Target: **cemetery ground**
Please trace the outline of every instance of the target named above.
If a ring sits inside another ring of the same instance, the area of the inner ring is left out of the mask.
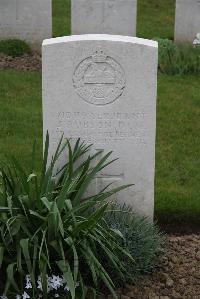
[[[199,92],[200,80],[199,75],[178,75],[172,76],[158,73],[157,127],[156,160],[155,209],[155,217],[162,229],[168,233],[165,237],[165,243],[162,254],[153,273],[141,278],[136,286],[128,285],[118,291],[123,299],[135,298],[142,299],[159,299],[180,298],[196,299],[200,298],[200,238],[199,234],[200,218],[200,193],[199,189],[200,173],[200,160],[199,156],[200,142],[200,124],[199,120],[200,112]],[[42,106],[41,83],[40,60],[37,55],[33,63],[23,58],[6,62],[11,68],[0,69],[0,101],[1,105],[0,114],[0,161],[5,160],[5,156],[12,154],[26,167],[28,167],[34,137],[37,141],[37,155],[36,170],[40,166],[42,158]],[[147,38],[159,37],[173,39],[174,12],[174,1],[152,0],[139,0],[138,35]],[[70,34],[69,20],[70,12],[69,0],[54,0],[53,5],[53,20],[54,36]],[[5,66],[5,56],[0,56],[0,60]],[[24,66],[28,71],[23,71],[22,63]]]

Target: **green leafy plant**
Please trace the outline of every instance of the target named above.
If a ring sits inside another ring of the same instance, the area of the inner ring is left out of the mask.
[[[126,281],[131,282],[135,280],[139,275],[144,274],[150,272],[153,268],[162,249],[162,234],[159,229],[156,225],[152,223],[146,218],[136,215],[130,207],[122,206],[123,207],[115,205],[111,211],[107,213],[106,220],[111,228],[120,230],[124,237],[124,238],[120,240],[122,246],[125,246],[126,250],[129,251],[132,256],[134,256],[134,261],[131,261],[126,258],[126,256],[122,257],[124,263],[127,270],[126,275]],[[113,278],[119,276],[110,264],[108,271]]]
[[[176,44],[172,41],[167,39],[163,39],[158,38],[154,39],[157,40],[159,45],[159,70],[163,73],[165,73],[169,75],[174,75],[181,74],[179,75],[188,74],[200,74],[200,47],[195,47],[191,45],[187,44]]]
[[[51,160],[48,154],[49,144],[49,137],[47,133],[42,168],[40,177],[34,170],[36,145],[34,144],[29,172],[23,168],[13,157],[8,165],[2,165],[1,170],[0,217],[0,269],[6,269],[7,278],[4,292],[15,289],[18,294],[22,292],[24,278],[28,273],[32,286],[32,296],[36,299],[37,289],[36,282],[39,274],[42,284],[43,298],[49,298],[46,277],[48,273],[58,273],[63,275],[68,284],[69,298],[85,298],[89,288],[94,294],[94,298],[100,284],[105,285],[116,299],[114,283],[106,270],[99,257],[99,251],[103,254],[121,278],[125,280],[126,269],[123,264],[121,255],[125,256],[130,260],[134,259],[118,242],[123,237],[119,230],[110,227],[104,219],[108,204],[108,198],[113,194],[130,186],[130,185],[118,187],[108,191],[108,187],[96,194],[87,197],[85,192],[99,171],[103,169],[115,160],[109,161],[110,152],[100,158],[101,152],[91,155],[87,154],[91,147],[77,140],[73,150],[69,142],[61,139],[55,154]],[[56,174],[55,171],[58,160],[64,152],[68,152],[66,163]],[[81,285],[76,289],[77,281]],[[96,158],[100,161],[95,163]]]
[[[16,57],[22,56],[25,54],[31,54],[31,50],[28,44],[25,42],[21,40],[13,39],[9,39],[7,40],[1,40],[0,43],[0,53],[3,53],[9,56]]]

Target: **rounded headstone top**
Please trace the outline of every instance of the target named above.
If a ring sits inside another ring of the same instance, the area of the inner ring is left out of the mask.
[[[85,34],[83,35],[75,35],[60,37],[55,38],[47,39],[43,41],[43,46],[53,45],[54,44],[65,43],[81,41],[105,41],[122,42],[136,44],[138,44],[151,47],[158,48],[158,43],[157,41],[140,38],[135,37],[118,35],[100,34]]]

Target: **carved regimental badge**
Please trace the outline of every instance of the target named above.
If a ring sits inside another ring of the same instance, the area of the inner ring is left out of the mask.
[[[73,80],[74,87],[79,96],[87,102],[96,105],[105,105],[113,102],[122,95],[123,91],[125,87],[125,75],[124,71],[118,62],[104,53],[103,49],[97,49],[91,56],[81,61],[75,70]]]

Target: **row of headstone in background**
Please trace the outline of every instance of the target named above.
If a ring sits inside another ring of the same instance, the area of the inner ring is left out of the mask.
[[[23,40],[29,43],[32,47],[39,50],[44,39],[52,37],[52,0],[0,0],[0,39],[12,39],[14,38]]]
[[[102,33],[109,34],[116,34],[132,36],[136,36],[137,16],[137,0],[72,0],[72,34]],[[200,0],[176,0],[175,34],[175,42],[187,42],[192,43],[195,39],[197,34],[200,33]]]
[[[137,0],[72,0],[72,34],[78,34],[99,33],[135,36],[136,32],[137,6]],[[52,36],[52,7],[51,0],[0,0],[0,39],[18,38],[26,41],[36,48],[40,48],[42,40]],[[176,0],[176,12],[175,39],[178,43],[186,41],[192,43],[197,35],[200,31],[200,0]]]
[[[101,33],[118,34],[136,36],[137,0],[72,0],[72,34],[97,33]],[[43,40],[52,37],[52,0],[0,0],[0,39],[18,38],[27,42],[34,48],[40,48]]]
[[[137,10],[137,0],[72,0],[72,19],[71,26],[72,34],[113,34],[129,36],[136,36]]]
[[[195,39],[198,33],[200,33],[200,0],[176,0],[176,9],[175,36],[175,41],[178,42],[185,42],[192,43]]]
[[[101,190],[108,184],[114,181],[114,186],[125,184],[134,183],[135,185],[117,195],[115,199],[120,203],[132,206],[135,212],[153,219],[154,209],[154,187],[155,153],[156,111],[157,77],[157,61],[158,49],[157,42],[132,37],[96,34],[97,35],[80,35],[50,39],[43,42],[43,125],[44,137],[48,129],[50,136],[50,154],[54,153],[59,140],[63,134],[66,138],[70,138],[74,143],[79,137],[88,144],[93,144],[93,152],[104,150],[106,153],[112,149],[113,153],[112,158],[120,158],[116,162],[110,165],[99,174],[89,191],[90,196]],[[64,156],[60,162],[61,167],[66,160]]]

